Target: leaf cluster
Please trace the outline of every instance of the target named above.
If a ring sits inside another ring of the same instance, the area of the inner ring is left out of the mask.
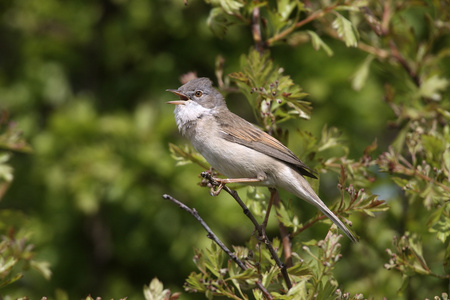
[[[301,144],[299,153],[321,172],[332,171],[339,175],[338,188],[340,195],[330,206],[337,215],[344,217],[356,214],[376,218],[389,209],[388,202],[370,191],[378,184],[394,189],[399,186],[402,191],[401,197],[420,211],[420,222],[424,222],[426,229],[419,234],[433,234],[440,242],[437,259],[445,270],[449,256],[448,238],[450,225],[449,210],[449,167],[448,108],[448,81],[444,74],[449,71],[438,64],[449,55],[447,47],[438,47],[436,42],[446,37],[449,32],[441,26],[448,23],[448,15],[436,4],[422,2],[394,5],[388,1],[381,4],[351,1],[343,5],[335,4],[327,5],[291,1],[261,2],[231,1],[212,1],[214,16],[210,15],[209,24],[219,26],[221,20],[215,17],[222,13],[233,16],[238,22],[230,22],[225,26],[250,24],[255,46],[247,55],[241,57],[240,70],[229,75],[249,102],[259,123],[267,132],[282,138],[288,136],[277,128],[285,120],[299,118],[308,119],[312,116],[310,103],[303,100],[306,95],[299,86],[274,63],[268,49],[284,41],[294,47],[310,40],[315,50],[324,49],[329,56],[334,53],[320,36],[319,32],[343,41],[346,47],[355,47],[368,54],[352,77],[352,87],[356,90],[364,89],[375,63],[396,76],[399,83],[385,80],[385,101],[396,117],[389,125],[397,129],[396,137],[380,155],[377,140],[368,145],[359,159],[350,159],[345,142],[334,129],[324,127],[320,140],[306,132],[299,132],[296,142]],[[421,247],[429,246],[419,241],[415,233],[412,239],[406,230],[400,239],[393,237],[395,250],[387,250],[392,260],[384,267],[400,271],[403,279],[399,293],[412,288],[407,282],[417,274],[445,279],[446,275],[439,274],[428,267]],[[220,254],[197,252],[198,257],[208,256],[196,266],[203,271],[188,280],[188,290],[206,293],[209,299],[213,294],[247,298],[240,290],[251,283],[227,282],[228,266],[224,268],[223,263],[210,264]],[[300,222],[293,205],[285,201],[276,207],[277,221],[290,230],[289,236],[293,237],[326,218],[319,214],[304,223]],[[272,293],[278,298],[288,297],[291,292],[297,295],[330,295],[338,286],[337,282],[327,281],[333,288],[323,285],[313,292],[305,290],[306,282],[310,288],[318,280],[307,279],[304,284],[297,282],[292,290]],[[416,7],[423,7],[427,4],[432,8],[424,11],[423,17],[430,26],[427,35],[421,36],[414,31],[418,25],[408,19]],[[247,204],[255,209],[256,214],[263,215],[267,197],[257,189],[251,188],[247,194]],[[309,272],[328,276],[328,271],[322,268],[328,262],[324,256],[316,256],[319,264]],[[178,153],[178,159],[188,159],[190,154]],[[314,23],[314,31],[302,28],[309,23]],[[390,182],[378,183],[385,177],[387,172]],[[257,278],[265,278],[263,273],[256,273],[260,277],[250,277],[253,281]],[[297,261],[294,267],[303,268],[303,264]],[[293,248],[298,247],[303,243],[293,242]],[[405,228],[415,228],[408,222]],[[350,297],[341,292],[340,297]],[[361,293],[354,298],[363,298]]]
[[[207,249],[197,250],[193,260],[200,272],[190,274],[186,281],[185,289],[189,292],[204,292],[207,298],[211,299],[215,296],[224,296],[234,299],[248,299],[252,297],[256,299],[264,299],[261,291],[255,288],[255,284],[258,280],[266,287],[276,299],[328,299],[334,295],[337,287],[337,283],[333,276],[332,271],[342,256],[340,252],[341,245],[339,243],[341,236],[329,231],[325,239],[320,241],[311,241],[294,253],[295,265],[287,269],[295,287],[288,290],[280,275],[278,267],[274,265],[271,255],[261,242],[254,235],[249,241],[245,247],[239,246],[233,246],[234,252],[247,266],[246,270],[239,269],[236,264],[224,256],[224,252],[213,243]],[[279,239],[275,238],[271,241],[280,256],[282,253],[282,246]],[[249,290],[252,290],[251,296],[247,295]]]

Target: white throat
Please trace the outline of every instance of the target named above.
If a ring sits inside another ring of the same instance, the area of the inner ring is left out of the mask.
[[[180,132],[185,135],[187,129],[188,129],[192,126],[194,126],[196,121],[202,117],[202,116],[211,112],[211,109],[202,106],[196,102],[191,100],[187,100],[184,105],[182,104],[176,105],[174,112],[177,125]]]

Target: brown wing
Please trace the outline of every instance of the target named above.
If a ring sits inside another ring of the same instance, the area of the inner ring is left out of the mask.
[[[227,122],[220,121],[224,118],[217,119],[221,124],[222,134],[223,138],[229,141],[237,143],[258,151],[272,157],[291,165],[301,174],[308,177],[317,178],[313,173],[314,172],[293,154],[289,149],[276,139],[247,121],[230,112],[226,112],[230,114],[225,118]]]

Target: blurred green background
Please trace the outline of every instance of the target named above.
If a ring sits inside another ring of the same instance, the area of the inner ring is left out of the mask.
[[[191,0],[186,7],[182,0],[110,0],[68,1],[46,0],[10,0],[0,2],[0,109],[8,111],[10,120],[19,128],[33,149],[31,154],[16,153],[12,159],[15,180],[0,203],[0,208],[24,212],[20,222],[35,247],[36,259],[50,262],[53,275],[49,281],[33,270],[21,280],[0,292],[13,297],[29,296],[32,300],[44,296],[53,297],[66,293],[72,300],[90,295],[111,298],[142,299],[142,286],[156,276],[174,291],[182,291],[183,280],[195,267],[192,261],[194,247],[202,247],[210,244],[199,224],[190,216],[162,198],[162,194],[168,193],[198,210],[205,220],[228,244],[244,243],[252,232],[252,226],[232,199],[224,194],[216,198],[209,196],[208,190],[198,186],[200,168],[193,165],[177,167],[169,152],[168,142],[181,145],[188,143],[178,133],[172,114],[173,107],[164,103],[174,98],[164,90],[180,86],[180,76],[190,71],[216,80],[214,74],[216,57],[220,54],[225,60],[225,74],[239,71],[239,57],[252,46],[251,32],[240,27],[232,27],[222,39],[215,37],[206,24],[210,7],[202,1]],[[377,137],[381,149],[385,149],[395,134],[385,124],[394,116],[383,100],[383,79],[387,71],[376,67],[361,91],[351,89],[351,78],[366,56],[357,50],[348,48],[341,42],[324,38],[335,53],[331,58],[323,51],[315,51],[309,43],[296,48],[281,45],[272,49],[272,57],[308,94],[314,108],[311,120],[282,124],[287,127],[300,126],[318,137],[325,124],[339,128],[350,146],[349,157],[360,157],[367,146]],[[231,110],[250,120],[254,117],[243,95],[231,94],[227,101]],[[337,175],[322,178],[322,193],[336,194]],[[320,225],[311,229],[310,236],[317,232],[322,236],[328,227]],[[292,134],[289,145],[294,151],[298,147]],[[314,214],[314,209],[298,204],[308,214]],[[202,299],[204,295],[184,295],[183,298]],[[390,235],[379,248],[390,246]]]

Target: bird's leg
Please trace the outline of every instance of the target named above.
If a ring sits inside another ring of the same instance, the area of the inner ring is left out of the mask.
[[[217,196],[221,191],[226,184],[231,183],[252,183],[259,182],[263,181],[267,179],[267,176],[264,174],[260,174],[255,178],[221,178],[213,177],[206,175],[206,177],[202,174],[203,178],[204,177],[211,180],[211,184],[214,181],[219,184],[217,188],[218,189],[214,189],[214,183],[210,193],[211,193],[212,196]]]
[[[215,196],[219,195],[219,194],[225,185],[229,183],[250,183],[259,182],[265,179],[257,178],[211,178],[219,184],[216,190],[213,186],[211,189],[211,195]]]

